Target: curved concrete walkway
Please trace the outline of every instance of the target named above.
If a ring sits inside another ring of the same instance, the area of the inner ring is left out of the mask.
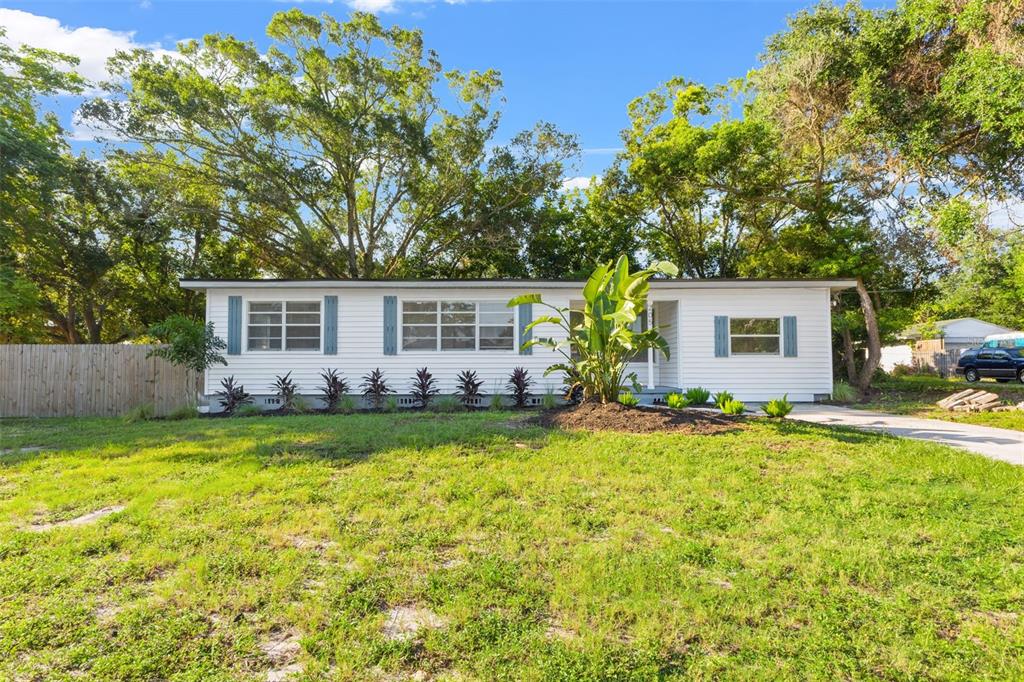
[[[819,424],[851,427],[882,432],[902,437],[931,441],[971,451],[993,459],[1024,467],[1024,432],[984,426],[890,414],[831,405],[802,403],[796,404],[789,418]]]

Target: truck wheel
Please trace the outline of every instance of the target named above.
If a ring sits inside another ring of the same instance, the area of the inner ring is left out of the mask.
[[[980,380],[980,375],[976,368],[968,368],[964,374],[965,380],[970,383],[974,383]]]
[[[1020,369],[1017,374],[1017,378],[1020,383],[1024,384],[1024,369]]]

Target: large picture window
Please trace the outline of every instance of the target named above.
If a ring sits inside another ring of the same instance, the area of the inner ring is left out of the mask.
[[[402,349],[412,351],[418,350],[441,351],[505,350],[510,351],[514,349],[514,311],[500,302],[426,301],[402,301]]]
[[[730,352],[735,355],[752,354],[769,354],[778,355],[780,351],[780,318],[729,318],[730,338]]]
[[[251,351],[316,351],[320,350],[321,326],[321,313],[319,301],[249,302],[247,329],[247,349]]]

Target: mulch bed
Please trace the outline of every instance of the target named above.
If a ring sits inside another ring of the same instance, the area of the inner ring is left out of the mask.
[[[636,433],[673,432],[702,435],[718,433],[743,427],[742,417],[714,414],[699,410],[676,410],[647,407],[629,407],[616,403],[601,404],[589,401],[578,406],[549,410],[535,418],[536,422],[544,427],[577,430],[599,431],[603,430]]]

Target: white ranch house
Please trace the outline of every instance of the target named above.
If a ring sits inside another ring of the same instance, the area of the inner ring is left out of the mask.
[[[561,390],[561,376],[543,377],[544,370],[561,356],[543,347],[521,350],[527,324],[543,310],[529,304],[507,309],[507,300],[522,293],[540,293],[544,301],[560,307],[582,308],[582,281],[496,280],[389,280],[385,281],[265,280],[242,281],[182,280],[181,287],[206,292],[206,319],[214,324],[216,334],[227,341],[227,366],[216,365],[205,373],[205,392],[213,411],[219,408],[214,395],[222,379],[232,374],[263,407],[274,408],[274,377],[291,371],[300,393],[315,402],[324,368],[338,369],[356,395],[363,375],[379,366],[404,404],[416,369],[426,367],[437,377],[442,394],[454,393],[456,375],[463,370],[476,370],[485,394],[508,393],[505,382],[514,366],[526,367],[534,379],[534,395]],[[739,400],[760,401],[787,394],[792,401],[812,401],[828,397],[832,391],[831,297],[834,292],[854,286],[853,280],[708,280],[652,279],[645,325],[657,325],[672,351],[669,359],[653,352],[631,364],[645,390],[641,397],[648,402],[668,392],[696,386],[732,392]],[[536,336],[559,338],[559,328],[544,323],[531,331]]]

